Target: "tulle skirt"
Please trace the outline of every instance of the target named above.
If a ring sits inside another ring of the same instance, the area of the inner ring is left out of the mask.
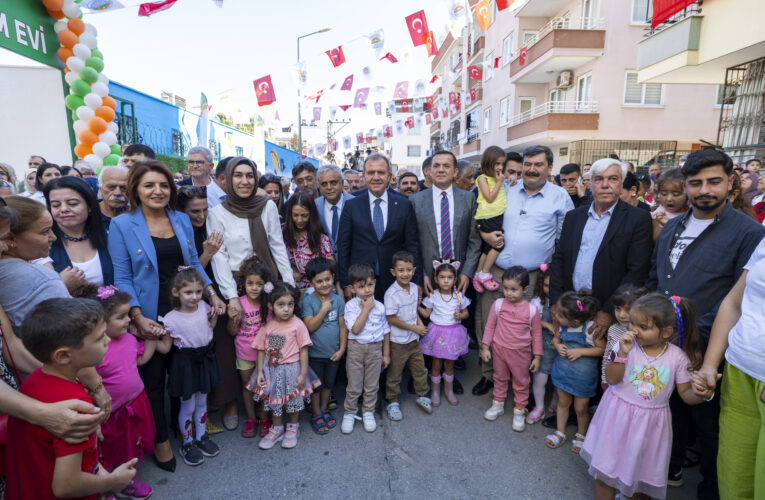
[[[294,413],[304,409],[306,404],[310,402],[310,396],[316,388],[320,387],[321,383],[313,370],[309,366],[305,382],[301,387],[297,387],[297,380],[300,374],[300,362],[272,365],[267,364],[264,368],[265,385],[257,386],[257,370],[255,370],[246,388],[253,393],[253,400],[258,401],[263,401],[265,411],[272,411],[275,416],[280,416],[283,412]]]
[[[460,324],[445,326],[437,325],[431,322],[428,327],[428,332],[420,341],[423,354],[441,359],[455,360],[461,355],[465,355],[468,351],[469,339],[466,328]]]

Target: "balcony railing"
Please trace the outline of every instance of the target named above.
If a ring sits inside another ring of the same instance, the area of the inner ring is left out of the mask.
[[[513,116],[508,125],[510,127],[512,127],[541,116],[553,113],[598,113],[597,101],[548,101],[531,109]]]
[[[565,29],[603,30],[605,26],[605,18],[595,18],[587,17],[572,21],[569,17],[558,17],[552,19],[546,24],[538,30],[536,34],[523,44],[527,49],[537,43],[554,30]]]
[[[652,22],[652,18],[648,17],[648,13],[646,11],[646,22],[648,26],[646,29],[645,37],[650,36],[683,20],[692,15],[702,14],[702,1],[700,0],[691,4],[679,11],[656,27],[651,27]]]

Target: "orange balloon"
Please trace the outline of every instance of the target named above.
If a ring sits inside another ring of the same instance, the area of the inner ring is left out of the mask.
[[[96,109],[95,114],[96,116],[104,119],[107,123],[113,121],[116,115],[114,110],[110,106],[102,105]]]
[[[100,134],[108,130],[107,122],[104,119],[97,116],[94,116],[88,120],[88,129],[92,132],[96,134]]]
[[[91,145],[81,144],[79,144],[75,146],[74,151],[78,158],[82,159],[83,158],[89,154],[93,153]]]
[[[81,19],[77,18],[72,18],[68,20],[68,29],[77,35],[81,35],[85,30],[85,23]]]
[[[80,143],[89,146],[91,146],[97,142],[98,142],[98,135],[90,130],[83,130],[77,136]]]
[[[66,17],[64,13],[63,12],[59,10],[57,11],[53,11],[49,9],[46,9],[47,13],[52,17],[56,19],[62,19]]]
[[[116,100],[109,96],[106,96],[102,98],[102,102],[104,106],[108,106],[110,108],[114,110],[116,110],[117,104]]]
[[[73,56],[74,55],[72,49],[67,47],[60,47],[57,51],[57,55],[59,59],[63,62],[65,62],[68,58]]]
[[[42,0],[43,5],[45,6],[47,10],[54,11],[61,11],[63,6],[63,0]]]
[[[72,48],[76,44],[78,43],[78,36],[71,31],[67,30],[63,30],[58,33],[58,39],[64,47]]]

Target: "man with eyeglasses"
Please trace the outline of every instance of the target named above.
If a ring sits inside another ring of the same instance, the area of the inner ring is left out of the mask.
[[[187,186],[206,187],[208,208],[211,208],[221,203],[226,194],[214,181],[212,176],[213,170],[213,157],[212,153],[208,148],[201,146],[196,146],[189,149],[187,157],[188,170],[190,175],[189,178],[178,182],[178,187]]]
[[[324,232],[330,237],[334,254],[337,254],[337,243],[339,231],[339,222],[345,202],[354,197],[343,191],[343,183],[342,172],[340,168],[334,165],[325,165],[318,169],[318,181],[322,196],[315,200]]]
[[[503,270],[519,264],[528,270],[530,279],[529,290],[534,290],[540,266],[551,261],[556,242],[560,236],[566,213],[574,208],[571,198],[564,189],[548,181],[553,161],[553,154],[548,147],[539,145],[529,147],[524,151],[520,182],[505,189],[507,203],[504,215],[503,231],[479,234],[491,247],[502,249],[491,271],[494,280],[501,284]],[[482,339],[485,324],[494,301],[502,296],[501,289],[493,292],[488,290],[482,294],[479,305],[476,309],[476,335],[479,345]],[[493,386],[492,378],[493,370],[491,363],[482,363],[482,378],[473,389],[473,395],[486,394]]]

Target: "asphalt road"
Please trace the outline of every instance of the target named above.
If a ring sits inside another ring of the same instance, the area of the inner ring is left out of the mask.
[[[416,407],[404,384],[400,401],[404,419],[397,423],[377,414],[378,429],[373,433],[366,433],[360,421],[351,435],[340,434],[343,389],[337,390],[341,405],[335,413],[339,425],[322,437],[311,431],[308,411],[301,414],[301,433],[297,448],[288,451],[278,446],[266,452],[257,448],[258,439],[243,439],[238,430],[212,436],[223,450],[218,457],[208,459],[199,467],[187,467],[180,459],[176,439],[174,444],[178,466],[174,474],[157,469],[151,459],[139,467],[138,478],[154,487],[154,498],[213,499],[282,498],[439,499],[491,498],[502,499],[591,499],[595,483],[587,473],[584,462],[570,450],[570,442],[556,450],[547,449],[543,441],[549,430],[537,424],[520,433],[511,430],[512,410],[493,423],[481,417],[491,401],[491,393],[478,397],[469,393],[479,376],[476,351],[467,355],[468,369],[456,373],[467,391],[453,408],[442,397],[442,404],[429,416]],[[698,468],[685,470],[686,486],[669,489],[669,499],[692,499],[698,477]],[[210,417],[220,426],[221,413],[216,411]]]

